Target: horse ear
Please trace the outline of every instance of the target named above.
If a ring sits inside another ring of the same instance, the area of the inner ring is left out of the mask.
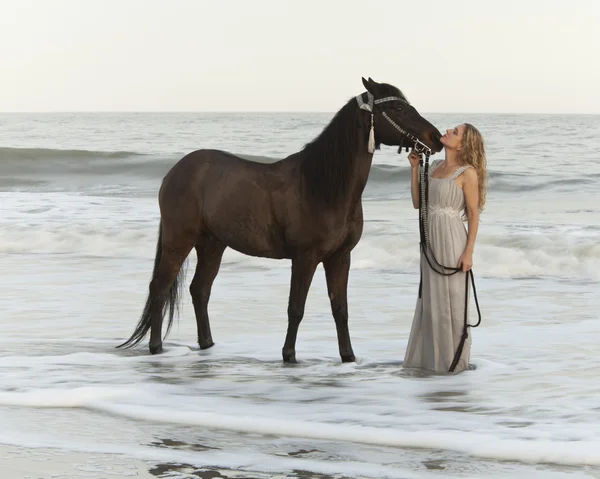
[[[362,81],[363,85],[366,89],[368,91],[372,94],[375,95],[374,88],[375,90],[373,82],[370,77],[369,80],[367,80],[363,77],[362,76]]]

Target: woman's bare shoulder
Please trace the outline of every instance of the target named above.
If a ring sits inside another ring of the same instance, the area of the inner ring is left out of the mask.
[[[478,176],[476,171],[474,167],[469,167],[464,170],[464,172],[459,176],[462,176],[463,180],[463,181],[471,183],[477,184],[478,180]]]

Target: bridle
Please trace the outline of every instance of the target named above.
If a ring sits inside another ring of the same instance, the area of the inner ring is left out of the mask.
[[[419,169],[419,214],[420,248],[431,270],[443,276],[451,276],[463,270],[461,268],[444,266],[438,262],[434,255],[429,238],[428,217],[429,160],[432,153],[431,149],[416,137],[396,123],[385,111],[381,114],[391,125],[413,144],[413,150],[420,156]],[[468,328],[480,326],[481,320],[481,313],[476,292],[473,272],[470,270],[465,273],[465,294],[464,327],[460,342],[448,372],[454,372],[462,354],[465,342],[468,337]],[[374,134],[373,111],[374,105],[390,101],[399,101],[407,105],[410,105],[405,99],[395,96],[386,97],[375,100],[373,95],[367,91],[367,103],[363,99],[363,94],[356,97],[360,109],[368,111],[371,115],[371,126],[368,145],[369,154],[374,152]],[[476,324],[472,325],[468,323],[468,294],[469,278],[470,278],[478,314],[478,320]],[[422,270],[419,287],[419,299],[422,294]],[[399,148],[398,153],[402,152],[403,144]],[[410,147],[406,146],[407,152]],[[422,159],[425,154],[425,160]]]
[[[406,105],[410,105],[405,99],[397,96],[391,96],[375,99],[371,93],[367,91],[367,103],[363,99],[363,94],[357,96],[356,98],[360,109],[368,111],[371,115],[371,126],[368,147],[369,154],[374,152],[374,124],[373,120],[374,112],[374,106],[385,102],[394,101],[398,101]],[[413,149],[420,154],[426,153],[428,158],[431,154],[431,149],[412,134],[403,128],[390,118],[388,114],[384,111],[382,115],[390,124],[406,138],[413,143]],[[403,146],[401,145],[398,152],[400,152]]]

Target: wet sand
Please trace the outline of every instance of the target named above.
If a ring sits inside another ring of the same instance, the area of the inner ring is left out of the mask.
[[[113,454],[87,453],[73,452],[59,449],[39,448],[28,448],[0,445],[0,478],[5,479],[48,479],[52,478],[71,479],[99,479],[132,478],[147,479],[156,478],[149,472],[150,466],[140,461]]]
[[[0,478],[5,479],[124,479],[128,478],[147,479],[165,478],[200,479],[333,479],[334,476],[318,474],[299,470],[285,474],[253,472],[227,469],[203,468],[185,464],[154,464],[114,454],[72,452],[67,450],[48,448],[27,448],[15,446],[0,445]],[[335,479],[347,479],[343,476],[335,476]]]

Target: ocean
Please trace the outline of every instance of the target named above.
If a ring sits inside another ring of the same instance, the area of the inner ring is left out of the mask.
[[[88,459],[71,477],[133,477],[136,473],[126,465],[136,460],[150,477],[341,478],[577,478],[600,477],[600,371],[597,342],[600,335],[600,116],[552,115],[423,114],[442,131],[467,120],[477,126],[485,137],[490,178],[486,208],[481,218],[473,265],[483,321],[472,333],[472,370],[454,375],[414,374],[401,369],[417,295],[419,250],[417,214],[410,201],[410,169],[406,154],[384,146],[377,152],[363,200],[365,219],[364,235],[354,251],[349,283],[350,332],[357,362],[341,364],[322,268],[317,269],[298,336],[296,365],[282,364],[281,351],[286,331],[290,262],[248,257],[227,249],[208,305],[215,347],[199,351],[190,296],[185,288],[183,307],[160,356],[149,356],[146,342],[131,351],[114,349],[131,334],[142,312],[153,264],[159,218],[157,194],[162,177],[185,153],[202,148],[223,149],[257,161],[274,161],[300,149],[327,125],[334,113],[51,113],[45,114],[0,114],[0,446],[0,463],[5,467],[22,451],[55,451],[43,457],[51,463],[56,454],[84,453]],[[118,459],[121,469],[111,466],[92,459],[107,454]],[[188,286],[195,266],[195,254],[188,259]]]

